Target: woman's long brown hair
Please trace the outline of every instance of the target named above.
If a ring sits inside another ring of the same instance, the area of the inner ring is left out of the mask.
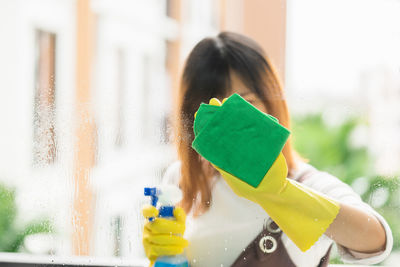
[[[183,72],[179,94],[179,104],[176,137],[179,158],[181,162],[181,174],[180,185],[183,195],[181,205],[187,213],[192,210],[195,215],[201,214],[209,208],[211,201],[211,178],[213,174],[205,171],[199,156],[191,146],[194,136],[193,130],[194,114],[202,102],[207,103],[213,97],[222,98],[227,96],[231,90],[231,74],[236,74],[246,86],[262,100],[269,114],[277,118],[282,125],[290,129],[289,123],[290,119],[282,87],[276,73],[261,47],[249,38],[239,34],[227,32],[223,32],[214,38],[205,38],[196,45],[187,58]],[[289,138],[283,150],[289,169],[290,174],[295,167],[294,152]]]

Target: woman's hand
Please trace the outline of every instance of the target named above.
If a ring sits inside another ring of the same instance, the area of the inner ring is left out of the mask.
[[[152,265],[158,256],[177,255],[183,253],[184,249],[188,245],[188,241],[182,237],[184,233],[185,229],[186,214],[182,208],[176,207],[173,212],[176,220],[167,219],[158,217],[158,210],[153,206],[147,205],[142,208],[143,216],[147,218],[154,217],[154,221],[146,221],[143,231],[143,240],[142,240],[146,256],[148,257]]]
[[[234,176],[215,166],[215,167],[221,174],[221,175],[234,192],[239,196],[246,198],[254,202],[258,203],[260,199],[262,199],[275,194],[278,194],[285,189],[287,181],[286,179],[288,171],[286,161],[282,153],[280,153],[278,157],[267,173],[264,178],[257,187],[253,187]]]
[[[274,118],[259,111],[237,95],[232,95],[222,106],[219,101],[212,99],[209,104],[202,104],[199,109],[194,124],[195,137],[192,146],[199,154],[212,163],[235,193],[260,205],[296,245],[303,251],[308,250],[326,230],[335,218],[340,208],[339,203],[294,181],[286,178],[288,171],[285,158],[282,153],[282,149],[289,135],[289,131],[285,128]]]
[[[257,199],[263,198],[267,195],[276,194],[283,190],[285,186],[288,170],[286,160],[282,153],[279,154],[275,161],[270,168],[262,180],[257,187],[251,186],[245,182],[231,174],[213,165],[215,169],[219,171],[224,179],[236,194],[240,196],[248,199],[258,203]],[[221,103],[217,98],[213,98],[209,100],[209,105],[216,106],[221,106],[227,99],[226,97]],[[204,160],[205,159],[201,157]]]

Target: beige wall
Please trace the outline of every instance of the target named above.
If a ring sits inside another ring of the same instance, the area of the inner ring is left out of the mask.
[[[263,48],[275,67],[283,83],[285,71],[285,54],[286,32],[286,0],[220,0],[220,29],[242,33],[256,40]]]
[[[76,12],[76,60],[75,117],[76,118],[75,127],[74,162],[74,191],[72,221],[72,249],[74,255],[90,255],[91,238],[93,219],[93,194],[91,189],[90,176],[90,171],[94,164],[95,148],[94,140],[96,140],[95,135],[95,127],[89,104],[91,96],[90,88],[93,39],[92,41],[94,17],[90,8],[90,0],[77,0]]]

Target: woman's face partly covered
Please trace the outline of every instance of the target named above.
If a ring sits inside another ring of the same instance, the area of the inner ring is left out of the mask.
[[[255,107],[262,112],[267,113],[266,107],[265,106],[262,101],[255,93],[251,92],[249,88],[245,85],[243,83],[240,79],[236,74],[232,74],[231,77],[231,86],[232,90],[231,91],[227,97],[228,97],[233,94],[236,93],[238,94]]]
[[[267,110],[260,98],[254,93],[250,91],[250,89],[245,85],[243,83],[237,75],[233,74],[232,76],[231,74],[231,83],[232,89],[226,97],[228,97],[233,94],[236,93],[243,97],[243,98],[262,112],[267,113]],[[205,159],[203,157],[199,156],[202,163],[202,167],[204,172],[208,174],[209,175],[206,176],[211,177],[212,175],[217,173],[216,169]]]

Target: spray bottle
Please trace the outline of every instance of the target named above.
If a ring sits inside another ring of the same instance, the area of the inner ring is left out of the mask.
[[[151,196],[151,205],[157,208],[157,203],[160,203],[159,209],[159,213],[158,217],[162,217],[168,219],[175,220],[173,213],[174,208],[174,204],[178,203],[182,199],[182,194],[179,188],[175,186],[171,185],[165,185],[157,187],[144,187],[144,196]],[[153,266],[154,267],[189,267],[188,260],[184,254],[178,254],[180,255],[158,257]],[[154,218],[149,218],[149,221],[154,221]]]

